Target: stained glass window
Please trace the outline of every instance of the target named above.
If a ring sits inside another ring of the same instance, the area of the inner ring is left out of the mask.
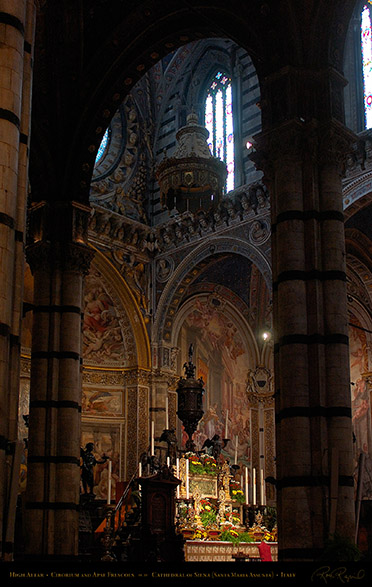
[[[364,91],[364,101],[365,123],[366,128],[372,128],[372,39],[371,16],[371,10],[370,6],[372,2],[368,1],[363,7],[361,14],[361,42],[362,64]]]
[[[205,125],[210,134],[208,142],[212,155],[219,158],[225,162],[228,171],[225,189],[227,192],[234,189],[234,142],[231,79],[219,70],[214,77],[208,89],[205,104]]]
[[[96,164],[99,162],[103,155],[105,151],[108,144],[109,136],[109,131],[110,130],[106,129],[99,147],[98,150],[95,162]]]

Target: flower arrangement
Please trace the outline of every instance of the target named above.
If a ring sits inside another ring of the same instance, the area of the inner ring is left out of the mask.
[[[218,539],[222,541],[226,541],[235,543],[246,542],[254,542],[253,538],[250,536],[248,532],[239,532],[236,528],[232,527],[224,527],[224,529],[222,530]]]
[[[218,470],[217,464],[215,459],[211,456],[207,454],[201,454],[200,456],[195,453],[191,452],[187,452],[185,455],[189,462],[189,472],[196,474],[217,474]]]
[[[217,519],[217,510],[215,505],[211,503],[208,499],[202,499],[201,502],[202,511],[201,512],[200,517],[205,528],[209,528],[216,525]]]
[[[245,503],[245,495],[239,483],[235,481],[231,481],[230,484],[230,492],[232,499],[242,504]]]
[[[267,542],[272,542],[276,541],[274,534],[268,531],[266,531],[262,539]]]
[[[217,464],[215,459],[211,456],[207,454],[202,454],[200,457],[202,464],[205,473],[214,475],[217,474],[218,470]]]
[[[199,458],[198,455],[192,452],[189,452],[185,454],[185,456],[189,462],[189,472],[191,473],[202,474],[204,469],[202,463]]]
[[[194,532],[191,538],[191,540],[207,540],[209,536],[207,531],[203,529],[197,528]]]

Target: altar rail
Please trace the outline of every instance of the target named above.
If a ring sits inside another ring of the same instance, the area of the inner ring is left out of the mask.
[[[185,558],[186,562],[211,562],[215,561],[230,562],[235,562],[235,556],[241,553],[246,557],[250,557],[254,560],[260,561],[258,543],[242,543],[235,544],[231,542],[219,541],[195,541],[187,540],[185,543]],[[277,542],[272,542],[268,543],[271,548],[271,554],[273,561],[278,561],[278,546]],[[247,558],[248,562],[251,559]]]

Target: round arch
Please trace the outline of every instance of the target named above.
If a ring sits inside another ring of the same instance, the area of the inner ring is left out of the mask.
[[[250,326],[243,315],[229,301],[225,301],[223,309],[223,314],[230,319],[236,326],[241,336],[249,358],[249,363],[252,368],[259,364],[260,354],[256,339]],[[176,348],[179,337],[180,331],[189,313],[195,306],[197,300],[203,303],[207,302],[214,294],[200,293],[202,294],[195,294],[183,302],[178,311],[173,325],[171,343]]]
[[[153,343],[161,343],[164,339],[164,329],[171,303],[177,294],[181,282],[196,265],[212,256],[221,253],[233,253],[245,257],[255,264],[263,276],[267,286],[270,292],[272,287],[271,268],[269,261],[263,253],[252,245],[241,239],[232,237],[216,237],[211,239],[206,243],[202,243],[186,256],[176,269],[165,287],[158,304],[157,311],[154,323],[153,338]]]
[[[160,59],[173,50],[194,40],[214,37],[231,39],[247,51],[253,62],[259,78],[287,64],[289,54],[299,64],[301,60],[301,37],[297,19],[291,17],[291,7],[278,5],[270,7],[264,4],[261,10],[234,0],[228,5],[220,0],[216,0],[210,5],[196,7],[181,3],[175,7],[173,3],[166,2],[156,6],[149,2],[126,13],[125,18],[117,14],[100,14],[98,9],[92,11],[90,26],[97,34],[91,35],[94,40],[94,47],[86,46],[85,54],[91,49],[93,57],[84,72],[83,86],[85,93],[81,99],[85,109],[72,137],[66,177],[80,177],[80,200],[86,200],[97,151],[106,128],[118,107],[139,79]],[[102,38],[102,31],[108,33],[97,47],[97,38]]]
[[[352,216],[361,209],[369,205],[370,205],[370,198],[372,190],[372,171],[368,171],[348,184],[343,191],[345,222]]]
[[[144,320],[139,307],[130,289],[120,274],[107,258],[99,251],[95,247],[91,247],[95,250],[95,256],[92,265],[97,268],[102,275],[112,294],[118,306],[117,309],[119,313],[121,323],[127,334],[126,341],[129,347],[129,352],[130,356],[134,357],[134,362],[126,367],[133,370],[135,368],[147,370],[151,369],[151,357],[149,340]]]

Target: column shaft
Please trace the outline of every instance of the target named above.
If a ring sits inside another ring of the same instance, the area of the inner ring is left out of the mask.
[[[5,450],[9,442],[15,442],[17,433],[19,374],[20,330],[22,304],[23,260],[23,244],[25,209],[27,190],[27,173],[23,172],[28,157],[27,150],[23,144],[23,133],[28,137],[30,124],[29,115],[31,70],[30,60],[26,55],[26,48],[32,50],[34,35],[34,26],[29,27],[26,22],[34,23],[34,2],[25,0],[0,0],[0,36],[2,41],[0,48],[0,278],[1,282],[0,305],[0,408],[1,412],[0,425],[0,524],[1,536],[5,534],[3,526],[14,512],[8,512],[6,506],[10,489],[9,468],[5,463]],[[13,543],[8,532],[7,544],[1,544],[0,549],[7,559],[12,559]]]
[[[34,278],[34,311],[31,365],[28,470],[26,500],[26,555],[53,558],[70,558],[78,554],[78,521],[80,470],[81,371],[81,319],[84,275],[88,270],[93,253],[86,245],[80,242],[49,242],[43,237],[47,234],[53,234],[52,221],[56,218],[55,211],[45,210],[43,205],[31,210],[31,216],[41,216],[41,240],[28,246],[27,255]],[[75,224],[77,214],[88,215],[88,209],[69,205],[61,207],[59,221],[62,225]],[[64,234],[75,234],[72,229]]]
[[[352,441],[349,378],[344,230],[342,213],[341,162],[353,138],[337,123],[318,124],[315,120],[307,124],[292,119],[257,137],[257,146],[264,154],[256,154],[256,163],[261,160],[272,202],[273,315],[275,339],[275,360],[277,475],[279,555],[282,560],[313,560],[320,555],[329,532],[331,455],[334,448],[339,450],[338,487],[339,497],[335,530],[352,539],[354,519],[352,476]]]

